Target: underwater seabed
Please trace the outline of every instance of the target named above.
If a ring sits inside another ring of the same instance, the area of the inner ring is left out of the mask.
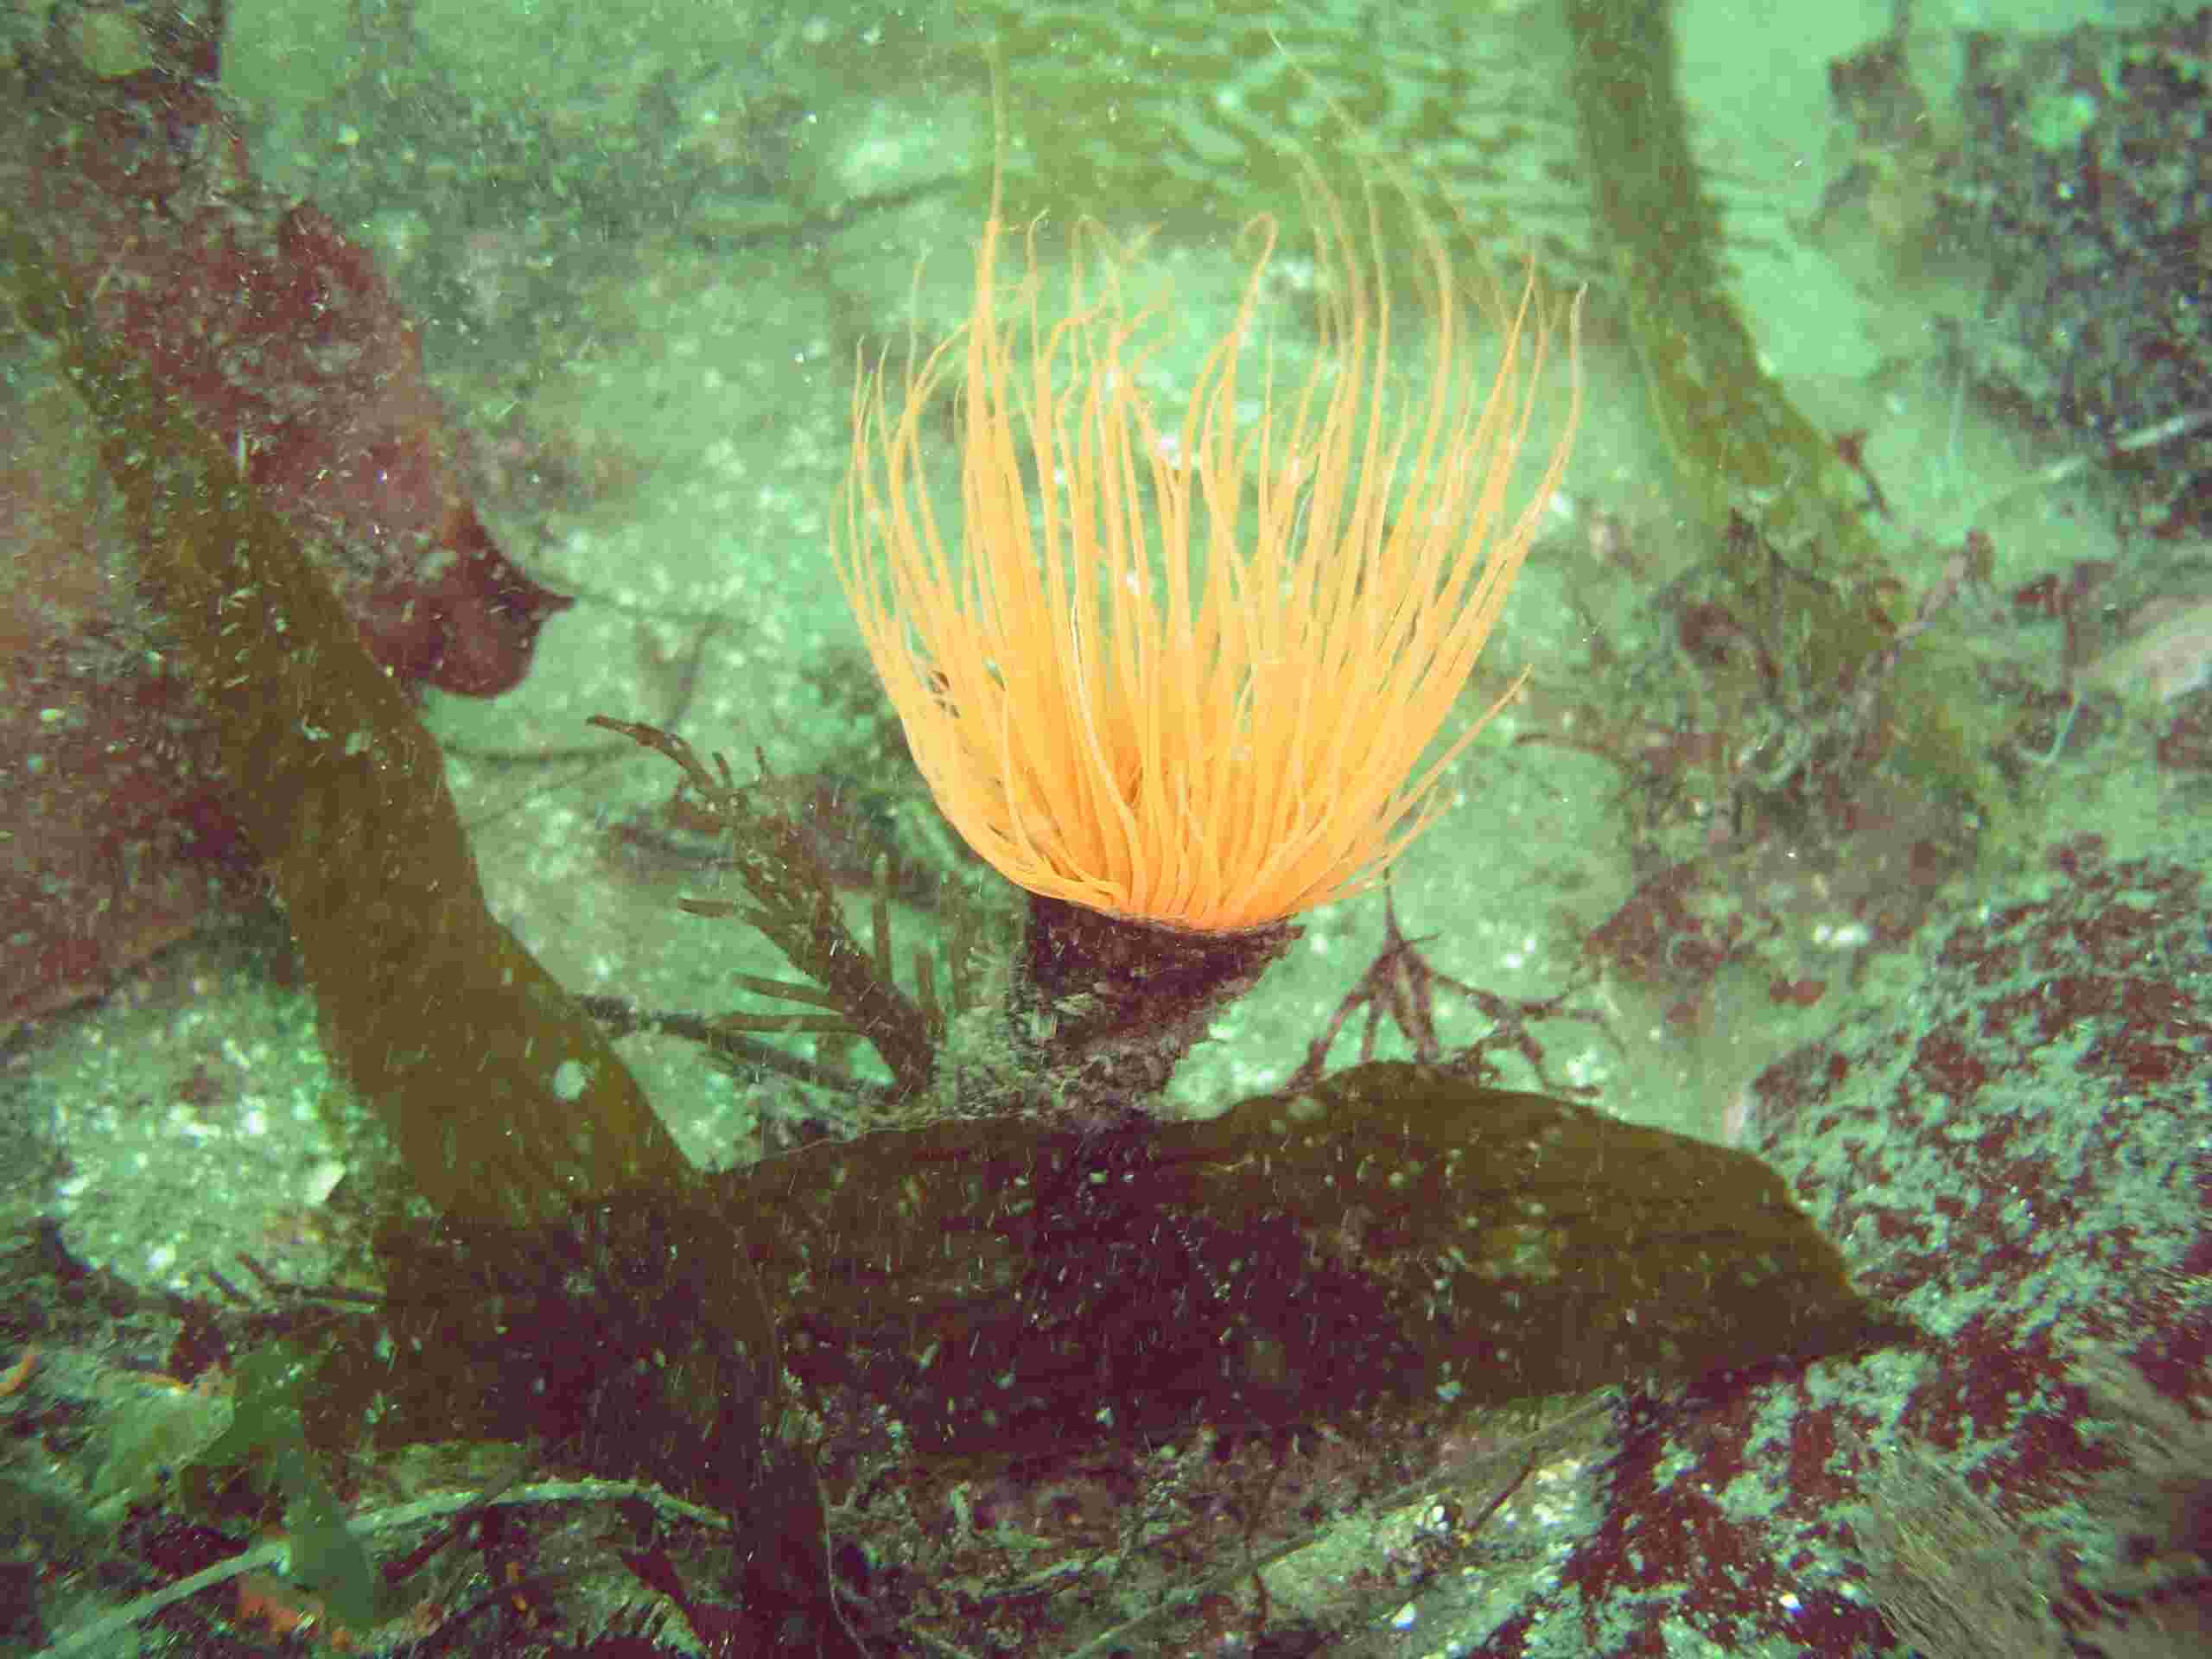
[[[740,1009],[772,1027],[849,1009],[733,988],[796,976],[763,931],[677,903],[759,906],[668,758],[588,720],[679,730],[750,792],[858,944],[918,1007],[914,953],[933,957],[944,1052],[996,1062],[990,1045],[1025,911],[936,816],[883,702],[830,566],[856,359],[963,317],[992,138],[990,67],[948,20],[824,5],[806,15],[599,8],[557,22],[426,3],[350,36],[326,7],[242,5],[230,22],[224,86],[265,178],[325,204],[419,317],[429,377],[467,433],[468,489],[500,548],[559,594],[527,674],[496,699],[422,693],[485,917],[617,1034],[607,1040],[665,1132],[642,1161],[697,1207],[620,1195],[539,1214],[471,1214],[468,1155],[396,1150],[341,1079],[315,975],[277,917],[250,904],[14,1033],[0,1074],[0,1652],[67,1647],[71,1628],[207,1571],[211,1586],[149,1619],[143,1650],[1187,1654],[2196,1653],[2212,1609],[2212,576],[2183,474],[2189,410],[2100,448],[2069,435],[1999,377],[1986,260],[1945,229],[1967,175],[1977,73],[2069,51],[2104,64],[2038,149],[2094,143],[2155,59],[2144,16],[1916,7],[1908,36],[1885,7],[1672,9],[1687,153],[1706,171],[1713,308],[1660,310],[1620,270],[1678,206],[1650,195],[1593,205],[1573,75],[1634,78],[1667,7],[1540,4],[1399,9],[1349,36],[1332,8],[989,8],[1011,89],[1015,199],[1051,170],[1039,111],[1113,108],[1068,143],[1087,209],[1131,236],[1156,224],[1127,277],[1173,296],[1167,406],[1235,312],[1241,147],[1334,129],[1316,86],[1371,133],[1340,164],[1489,179],[1459,228],[1530,235],[1555,286],[1586,281],[1582,416],[1570,471],[1463,703],[1467,718],[1510,691],[1383,893],[1301,917],[1302,933],[1179,1065],[1155,1142],[1122,1123],[1007,1129],[869,1117],[893,1078],[846,1033],[759,1029],[717,1048],[704,1020]],[[976,1243],[972,1281],[944,1264],[1063,1181],[1081,1228],[1046,1230],[1029,1265],[1079,1294],[1026,1415],[957,1369],[936,1299],[1002,1290],[1024,1265]],[[1605,1294],[1529,1332],[1516,1391],[1436,1333],[1510,1270],[1562,1274],[1617,1205]],[[1532,180],[1466,139],[1448,101],[1363,96],[1459,61],[1510,58]],[[1241,1411],[1210,1381],[1147,1378],[1085,1332],[1221,1319]],[[1499,1252],[1414,1270],[1432,1236],[1389,1206],[1489,1203],[1465,1227]],[[1285,261],[1272,323],[1294,365],[1314,349],[1310,275]],[[863,1232],[914,1267],[903,1304],[836,1252]],[[1754,461],[1729,454],[1700,385],[1775,428]],[[1646,1179],[1618,1195],[1542,1146],[1612,1148]],[[1758,384],[1688,330],[1738,316]],[[1271,1095],[1281,1170],[1244,1177]],[[389,1363],[377,1310],[438,1357]],[[1217,86],[1211,105],[1154,112],[1179,84]],[[438,1164],[442,1226],[409,1191]],[[1359,1297],[1406,1315],[1382,1344]],[[1556,356],[1540,389],[1554,409],[1567,382]]]

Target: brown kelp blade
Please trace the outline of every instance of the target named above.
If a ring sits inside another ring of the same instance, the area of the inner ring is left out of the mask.
[[[350,1083],[382,1115],[422,1191],[441,1209],[486,1219],[518,1220],[561,1211],[575,1198],[684,1177],[683,1156],[596,1027],[485,906],[475,865],[443,776],[440,749],[400,689],[374,664],[336,598],[229,455],[113,344],[97,336],[25,234],[13,231],[0,245],[20,315],[58,346],[65,369],[92,409],[105,467],[123,497],[140,548],[143,577],[162,608],[219,731],[228,804],[254,844],[285,909],[319,1004],[322,1039]]]

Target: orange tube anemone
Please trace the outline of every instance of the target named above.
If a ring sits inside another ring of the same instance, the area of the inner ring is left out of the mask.
[[[1533,498],[1513,516],[1507,498],[1557,317],[1530,282],[1499,324],[1501,361],[1487,381],[1470,371],[1462,288],[1443,242],[1424,225],[1419,261],[1429,322],[1426,390],[1408,396],[1389,371],[1395,325],[1386,279],[1333,197],[1314,191],[1324,350],[1296,388],[1277,388],[1266,350],[1256,407],[1240,410],[1240,360],[1255,340],[1275,235],[1265,219],[1233,323],[1206,355],[1179,423],[1169,428],[1142,389],[1150,312],[1123,305],[1121,257],[1096,232],[1077,238],[1064,313],[1048,322],[1033,226],[1006,319],[997,268],[1005,230],[995,203],[977,249],[973,310],[963,329],[906,372],[895,404],[881,362],[858,377],[837,572],[917,761],[944,816],[979,855],[1020,887],[1114,916],[1189,931],[1226,934],[1274,923],[1367,887],[1431,820],[1436,782],[1489,716],[1475,719],[1424,767],[1502,607],[1567,461],[1580,402],[1578,377],[1561,435]],[[961,505],[957,544],[946,537],[925,474],[931,398],[960,368]]]

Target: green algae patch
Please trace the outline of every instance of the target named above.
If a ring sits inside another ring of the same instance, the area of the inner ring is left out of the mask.
[[[234,1414],[230,1427],[188,1470],[188,1482],[210,1503],[219,1483],[224,1502],[238,1503],[241,1488],[264,1490],[281,1517],[291,1551],[285,1575],[295,1584],[320,1596],[340,1626],[365,1630],[398,1611],[388,1603],[365,1546],[348,1523],[347,1507],[326,1483],[310,1455],[302,1415],[315,1385],[315,1363],[290,1344],[273,1343],[243,1357],[236,1371]]]

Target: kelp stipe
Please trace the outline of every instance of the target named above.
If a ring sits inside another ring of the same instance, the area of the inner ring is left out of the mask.
[[[65,370],[91,408],[105,466],[124,498],[147,587],[160,602],[219,733],[227,797],[283,903],[318,1003],[322,1039],[347,1081],[381,1116],[421,1191],[441,1211],[512,1222],[562,1213],[575,1198],[683,1178],[682,1154],[599,1030],[485,906],[476,867],[443,775],[440,749],[403,692],[372,660],[337,599],[227,454],[115,346],[92,334],[48,265],[18,231],[4,246],[19,315],[58,346]]]

